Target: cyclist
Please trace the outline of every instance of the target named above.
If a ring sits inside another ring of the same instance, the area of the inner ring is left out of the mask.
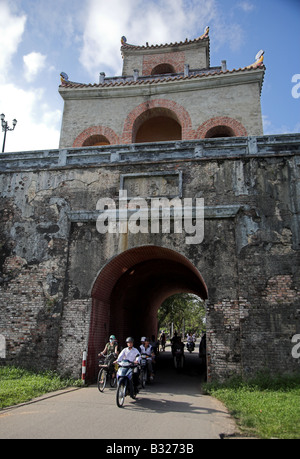
[[[109,337],[109,341],[105,346],[104,350],[98,354],[99,357],[102,356],[106,355],[107,356],[111,354],[117,354],[118,356],[118,343],[114,334]]]
[[[111,355],[112,356],[109,360],[108,366],[109,365],[110,367],[113,363],[113,360],[117,357],[119,353],[118,350],[118,343],[114,334],[109,337],[109,341],[105,346],[104,350],[98,354],[99,357],[104,356],[108,357],[109,356]],[[113,372],[112,376],[115,377],[115,375]]]

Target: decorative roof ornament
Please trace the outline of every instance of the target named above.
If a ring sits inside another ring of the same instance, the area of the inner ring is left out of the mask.
[[[127,43],[127,38],[124,36],[122,36],[121,39],[121,44],[124,45]]]
[[[199,39],[203,39],[208,37],[209,33],[209,26],[206,26],[204,30],[204,32],[199,38]]]
[[[252,64],[248,66],[246,67],[248,68],[256,68],[263,64],[264,56],[264,50],[260,50],[256,55],[255,57],[256,61]]]
[[[65,72],[61,72],[60,75],[61,78],[61,82],[62,84],[67,83],[69,82],[69,78],[67,74]]]

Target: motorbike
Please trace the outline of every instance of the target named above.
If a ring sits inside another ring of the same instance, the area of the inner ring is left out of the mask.
[[[117,387],[116,402],[118,407],[122,407],[124,403],[126,395],[130,395],[134,399],[136,396],[135,390],[133,382],[133,368],[136,366],[128,360],[124,360],[119,363],[119,368],[117,374]]]
[[[192,342],[187,342],[186,345],[187,346],[187,350],[191,353],[193,352],[195,348],[195,344],[194,341],[190,341]]]

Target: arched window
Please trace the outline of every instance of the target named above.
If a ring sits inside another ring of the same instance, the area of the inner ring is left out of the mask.
[[[237,120],[227,116],[219,116],[210,119],[204,122],[197,130],[196,134],[196,138],[202,139],[207,138],[234,137],[243,137],[248,135],[245,127]]]
[[[151,72],[151,75],[158,75],[165,74],[176,73],[174,68],[173,66],[169,64],[163,63],[164,64],[160,64],[154,67]]]
[[[136,122],[135,128],[136,132],[135,139],[135,143],[181,140],[182,138],[182,131],[180,123],[179,123],[175,114],[167,109],[159,108],[161,109],[155,109],[149,110],[142,115]]]
[[[110,145],[110,143],[108,139],[105,136],[101,135],[92,135],[89,137],[84,141],[82,146],[97,146],[106,145]]]
[[[228,126],[222,125],[217,125],[219,126],[215,126],[208,130],[205,136],[205,138],[213,138],[230,137],[234,137],[235,135],[233,129]]]

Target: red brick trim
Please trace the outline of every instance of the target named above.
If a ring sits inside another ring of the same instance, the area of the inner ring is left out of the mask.
[[[116,145],[120,143],[119,138],[119,137],[113,130],[108,127],[102,126],[93,126],[86,129],[78,135],[73,143],[73,147],[82,147],[85,141],[90,137],[94,135],[100,135],[106,137],[110,144],[112,145]]]
[[[146,118],[146,113],[154,109],[168,110],[172,114],[174,119],[181,125],[182,131],[182,140],[192,140],[194,137],[194,132],[192,129],[192,124],[190,116],[185,108],[173,101],[166,99],[154,99],[156,100],[147,101],[137,106],[130,112],[125,121],[122,138],[122,143],[127,144],[134,143],[137,130]]]
[[[219,126],[226,126],[232,129],[235,137],[244,136],[249,136],[244,126],[238,121],[232,118],[225,116],[220,117],[215,117],[210,119],[206,121],[197,129],[196,134],[196,139],[204,139],[210,129]]]
[[[144,55],[143,59],[143,63],[142,76],[152,75],[152,70],[157,66],[161,64],[167,64],[171,65],[174,69],[175,73],[179,73],[184,71],[185,57],[185,53],[181,51],[182,52],[173,52],[157,54]]]

